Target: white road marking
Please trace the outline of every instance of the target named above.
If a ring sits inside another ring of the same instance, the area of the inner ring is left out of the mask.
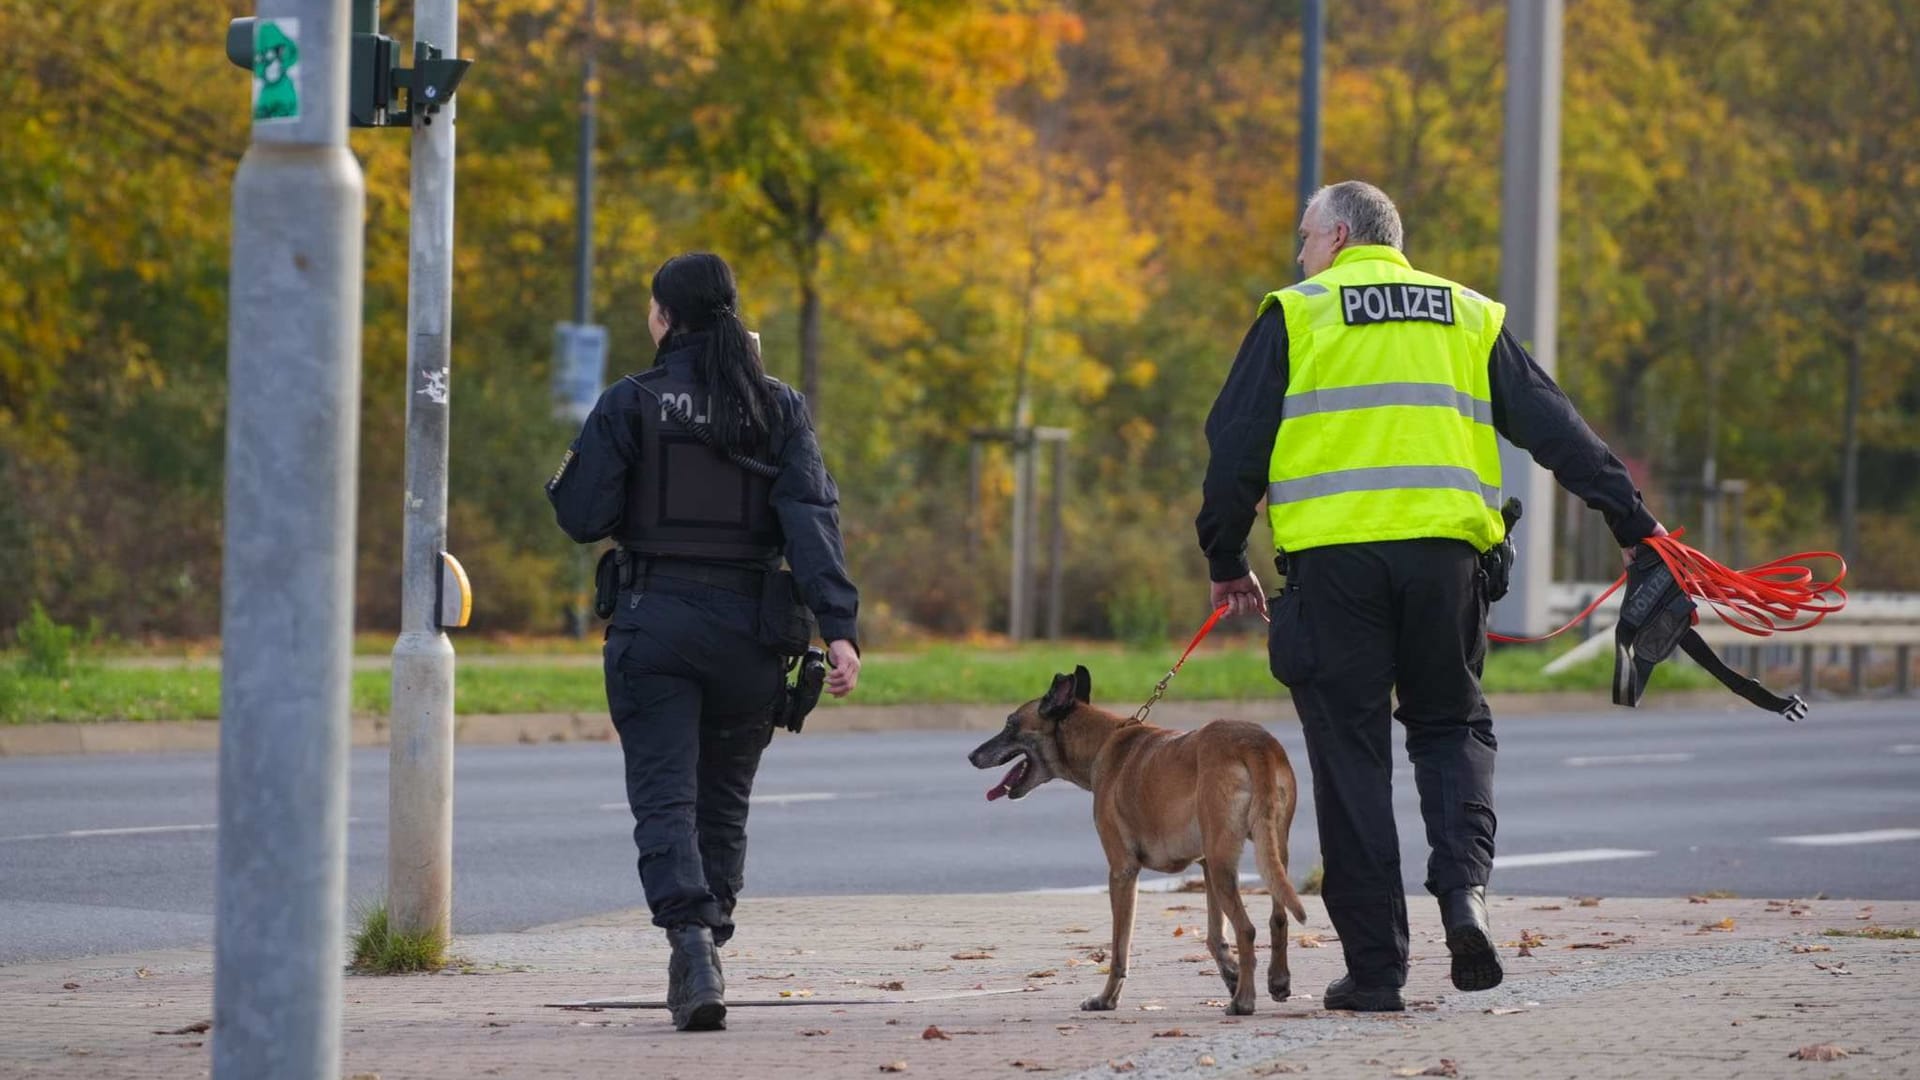
[[[1693,760],[1695,755],[1691,753],[1677,752],[1673,753],[1653,753],[1567,757],[1562,764],[1571,767],[1584,767],[1628,765],[1676,764]]]
[[[1657,852],[1645,850],[1598,848],[1516,855],[1497,855],[1494,861],[1494,870],[1508,870],[1531,867],[1626,859],[1652,856]]]
[[[837,793],[833,792],[803,792],[799,793],[782,793],[756,794],[749,797],[752,805],[783,805],[830,801],[871,799],[880,797],[884,792]],[[598,808],[607,811],[625,811],[630,809],[629,804],[625,802],[600,803]]]
[[[34,834],[0,837],[0,843],[60,839],[217,831],[218,824],[201,824],[164,825],[74,830],[54,833]],[[349,818],[347,824],[359,824],[362,819]]]
[[[1876,843],[1920,839],[1920,829],[1908,828],[1892,828],[1846,833],[1802,835],[1772,838],[1773,842],[1807,846],[1837,846]]]
[[[1176,893],[1191,887],[1197,890],[1204,878],[1196,877],[1168,876],[1142,880],[1138,883],[1136,891],[1140,893]],[[1026,890],[1027,894],[1038,895],[1091,895],[1104,894],[1109,890],[1106,884],[1085,886],[1049,888]],[[1238,876],[1241,884],[1259,884],[1263,880],[1256,874],[1244,873]]]
[[[1898,755],[1905,755],[1920,754],[1920,744],[1898,744],[1891,747],[1891,753]]]

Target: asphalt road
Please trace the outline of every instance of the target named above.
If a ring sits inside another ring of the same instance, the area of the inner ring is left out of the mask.
[[[1792,725],[1751,708],[1679,713],[1654,711],[1499,717],[1499,851],[1493,888],[1511,895],[1662,896],[1724,889],[1745,896],[1920,899],[1920,709],[1913,702],[1821,703],[1810,720]],[[981,733],[782,734],[770,749],[757,785],[748,874],[749,894],[962,893],[1101,887],[1106,877],[1084,792],[1055,781],[1019,803],[984,800],[998,773],[975,772],[963,758]],[[212,936],[216,778],[212,754],[0,759],[0,963],[208,943]],[[640,904],[618,746],[603,743],[461,748],[456,760],[454,916],[458,932],[506,931]],[[386,751],[353,753],[348,847],[350,903],[378,900],[385,876]],[[1410,768],[1395,773],[1408,889],[1419,891],[1425,856]],[[1319,859],[1310,797],[1303,797],[1291,844],[1296,880]],[[1298,729],[1276,727],[1304,783],[1309,783]]]

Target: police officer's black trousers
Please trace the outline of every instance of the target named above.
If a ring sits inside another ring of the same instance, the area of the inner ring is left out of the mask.
[[[1306,737],[1324,868],[1323,899],[1342,943],[1350,975],[1362,986],[1403,986],[1408,965],[1408,932],[1391,790],[1392,756],[1390,715],[1403,724],[1431,852],[1425,885],[1436,896],[1459,887],[1486,884],[1494,855],[1493,773],[1496,743],[1479,681],[1486,649],[1484,588],[1472,546],[1451,540],[1409,540],[1332,546],[1293,554],[1288,589],[1273,609],[1269,651],[1275,675],[1288,685]]]
[[[772,714],[783,678],[781,660],[754,637],[757,599],[712,586],[653,577],[637,589],[621,592],[604,651],[608,703],[624,754],[628,799],[634,817],[639,876],[656,925],[702,924],[711,927],[716,943],[724,943],[733,933],[732,911],[743,883],[749,798],[760,757],[771,736]]]

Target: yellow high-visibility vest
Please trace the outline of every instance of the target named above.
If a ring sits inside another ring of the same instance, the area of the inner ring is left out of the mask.
[[[1265,297],[1259,311],[1279,303],[1286,319],[1289,371],[1283,416],[1269,464],[1269,516],[1277,549],[1289,552],[1336,544],[1420,538],[1458,538],[1485,552],[1505,535],[1499,510],[1501,470],[1490,397],[1489,356],[1504,323],[1504,306],[1452,281],[1413,269],[1402,253],[1388,246],[1367,245],[1345,248],[1325,272]]]

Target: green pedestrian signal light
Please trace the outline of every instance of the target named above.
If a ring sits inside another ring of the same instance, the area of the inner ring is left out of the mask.
[[[375,32],[352,34],[349,82],[349,125],[356,127],[410,126],[416,114],[426,124],[453,96],[473,61],[444,57],[442,50],[425,42],[415,42],[412,68],[395,67],[396,44],[392,38]],[[244,17],[231,20],[225,42],[227,58],[236,66],[253,72],[263,85],[255,106],[256,116],[297,116],[297,100],[290,98],[291,105],[280,103],[278,97],[292,95],[292,85],[281,77],[298,59],[298,45],[272,20]]]

